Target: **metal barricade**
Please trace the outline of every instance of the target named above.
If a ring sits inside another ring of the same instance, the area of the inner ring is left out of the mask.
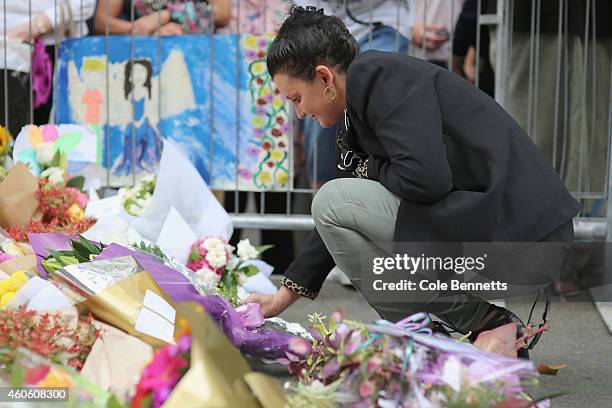
[[[612,132],[612,46],[610,37],[599,37],[602,26],[598,23],[603,3],[596,0],[586,0],[579,17],[570,8],[572,0],[561,0],[557,2],[508,0],[476,0],[475,86],[480,86],[482,43],[481,28],[486,27],[490,36],[490,49],[496,51],[489,58],[494,70],[494,98],[511,113],[521,106],[523,117],[517,119],[534,141],[548,155],[575,197],[585,202],[585,210],[575,221],[576,239],[612,241],[612,170],[610,164]],[[453,45],[455,27],[465,1],[391,0],[387,1],[367,0],[318,0],[309,2],[337,13],[348,23],[367,33],[363,38],[364,44],[373,44],[376,11],[392,2],[397,14],[384,22],[395,29],[395,49],[400,50],[400,41],[413,41],[408,47],[408,53],[419,58],[429,58],[425,39],[415,45],[411,30],[419,22],[427,33],[427,25],[434,23],[437,14],[447,16],[446,28],[438,33],[447,32],[450,51],[437,62],[453,68]],[[41,1],[3,0],[3,84],[3,125],[10,127],[15,113],[9,105],[18,98],[10,96],[9,81],[19,71],[10,67],[9,60],[14,57],[7,45],[15,27],[12,19],[19,17],[27,27],[23,34],[30,45],[30,67],[32,63],[32,41],[37,32],[47,30],[47,44],[52,43],[57,58],[58,45],[65,35],[57,29],[68,15],[78,23],[77,34],[86,35],[84,22],[93,5],[93,0],[51,0]],[[311,196],[316,189],[287,182],[285,188],[272,194],[285,194],[283,207],[278,215],[266,212],[267,191],[261,190],[258,213],[248,215],[240,210],[239,187],[237,176],[233,200],[233,217],[236,227],[266,229],[309,230],[314,226],[308,213],[297,214],[292,210],[297,196]],[[241,35],[245,8],[257,3],[258,10],[251,17],[251,27],[268,27],[273,12],[279,13],[279,1],[246,2],[233,0],[232,7],[234,32]],[[111,14],[117,14],[117,5],[122,1],[98,0],[94,26],[106,40],[105,51],[108,56],[110,44],[109,39],[118,28]],[[131,1],[129,9],[129,30],[123,33],[130,35],[130,67],[135,70],[134,42],[137,17],[135,2]],[[106,86],[104,95],[107,125],[112,114],[109,61],[107,57],[105,64]],[[33,90],[33,75],[27,75],[28,123],[34,123]],[[288,141],[290,168],[295,164],[296,119],[293,119]],[[210,35],[210,72],[206,81],[210,90],[214,89],[213,63],[216,57],[214,41]],[[157,29],[152,32],[158,57],[161,52],[160,31],[166,22],[158,11]],[[313,148],[313,185],[317,184],[320,154],[316,142]],[[157,75],[157,110],[160,118],[163,107],[162,75]],[[551,17],[543,8],[555,2],[557,13],[552,19],[554,30],[542,25],[544,16],[550,23]],[[241,115],[241,93],[237,86],[235,93],[236,104],[234,114],[239,123]],[[211,136],[216,123],[214,102],[211,98],[209,123]],[[37,19],[49,8],[54,8],[53,22]],[[162,11],[165,1],[138,2]],[[236,153],[240,152],[240,126],[236,125]],[[136,127],[132,126],[132,155],[136,152]],[[235,78],[240,84],[242,72],[236,57]],[[214,149],[212,135],[209,148],[209,166],[213,163]],[[49,121],[57,123],[61,112],[55,108]],[[111,139],[107,133],[105,139],[109,156]],[[134,124],[134,96],[132,92],[132,120]],[[55,103],[58,82],[56,78],[53,97]],[[214,21],[214,8],[208,18]],[[107,172],[107,185],[112,184]],[[357,7],[362,13],[355,17]],[[544,130],[543,122],[551,124]],[[132,183],[137,175],[132,171]],[[519,8],[523,14],[514,14]],[[545,100],[554,106],[545,106]],[[51,29],[43,25],[52,23]]]

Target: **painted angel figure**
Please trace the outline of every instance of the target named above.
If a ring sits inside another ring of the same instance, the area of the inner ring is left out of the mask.
[[[136,166],[136,172],[143,171],[152,172],[161,155],[161,142],[158,130],[150,122],[145,112],[145,104],[151,101],[152,78],[153,70],[151,62],[145,59],[140,59],[125,64],[124,87],[124,97],[132,104],[133,120],[127,125],[124,135],[124,141],[122,161],[116,169],[116,174],[128,174],[132,166]]]
[[[185,60],[184,51],[178,47],[170,50],[159,66],[155,64],[155,55],[139,56],[132,61],[103,55],[81,55],[83,63],[80,71],[74,60],[67,62],[68,74],[69,102],[70,123],[99,124],[102,129],[101,134],[108,139],[101,144],[110,150],[103,155],[104,165],[110,169],[115,184],[119,185],[131,182],[126,178],[133,173],[150,172],[155,169],[161,153],[161,139],[165,136],[161,130],[160,123],[166,122],[167,128],[170,121],[184,114],[190,115],[197,108],[191,76]],[[116,38],[127,43],[129,39]]]

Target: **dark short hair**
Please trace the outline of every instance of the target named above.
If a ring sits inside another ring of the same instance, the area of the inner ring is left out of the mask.
[[[133,88],[132,67],[133,64],[140,64],[146,68],[147,72],[147,77],[143,85],[147,88],[148,92],[149,100],[151,97],[151,86],[152,70],[152,66],[151,62],[147,60],[142,59],[138,60],[128,61],[125,66],[124,75],[124,93],[125,99],[128,99],[129,95]]]
[[[270,76],[272,77],[281,72],[309,82],[315,78],[315,66],[322,64],[327,64],[338,67],[342,72],[346,72],[350,64],[358,52],[358,45],[355,39],[349,32],[344,24],[338,17],[324,15],[322,9],[316,10],[312,8],[305,9],[295,5],[290,8],[287,18],[279,29],[276,37],[268,49],[267,58],[267,65]]]

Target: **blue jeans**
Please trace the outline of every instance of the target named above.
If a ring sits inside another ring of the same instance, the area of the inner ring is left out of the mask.
[[[311,183],[314,182],[321,184],[336,177],[337,154],[335,137],[337,128],[334,126],[327,128],[322,128],[317,121],[313,121],[307,118],[304,123],[304,140],[306,152],[306,163],[308,178]],[[405,37],[398,33],[394,28],[387,26],[380,26],[373,30],[371,36],[367,35],[359,41],[360,51],[364,52],[368,50],[389,51],[394,51],[399,50],[400,53],[407,54],[409,42]]]

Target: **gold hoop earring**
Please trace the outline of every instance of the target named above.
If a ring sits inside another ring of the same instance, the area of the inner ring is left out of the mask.
[[[336,99],[337,93],[334,89],[327,86],[324,90],[324,96],[330,101],[332,101]],[[331,96],[332,97],[328,96],[328,91],[333,91],[333,95]]]

